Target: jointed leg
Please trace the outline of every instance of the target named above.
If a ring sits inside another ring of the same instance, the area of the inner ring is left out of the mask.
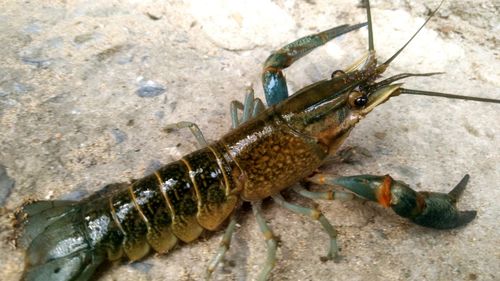
[[[232,129],[237,128],[240,124],[245,122],[254,117],[259,113],[265,109],[264,105],[259,98],[254,98],[254,93],[253,89],[249,87],[245,95],[245,100],[243,105],[238,101],[232,101],[230,105],[230,110],[232,122]],[[238,114],[238,110],[242,110],[243,112],[242,116],[240,121]]]
[[[346,201],[351,200],[355,197],[354,196],[351,192],[335,191],[331,190],[322,192],[323,191],[311,191],[307,190],[301,186],[294,186],[292,189],[297,193],[304,197],[314,200],[318,199],[329,200],[335,200]]]
[[[198,148],[202,148],[206,146],[207,146],[207,142],[201,131],[198,126],[194,123],[186,121],[182,121],[180,122],[166,125],[163,129],[164,131],[168,132],[174,129],[178,129],[189,128],[192,133],[195,137],[198,143]]]
[[[252,207],[253,213],[256,219],[262,233],[266,241],[267,247],[267,257],[263,268],[261,271],[257,280],[260,281],[264,281],[268,280],[269,275],[274,266],[275,266],[276,260],[277,241],[270,228],[267,224],[265,220],[262,215],[261,205],[262,201],[252,202]]]
[[[236,228],[237,221],[236,220],[236,216],[233,214],[230,219],[230,221],[225,231],[222,239],[219,245],[219,247],[216,253],[213,257],[207,269],[206,276],[206,280],[210,280],[209,279],[211,275],[214,271],[217,266],[223,259],[227,251],[230,247],[231,239],[234,232]]]
[[[262,201],[252,202],[252,210],[261,231],[266,241],[267,247],[267,258],[257,280],[262,281],[266,281],[268,278],[270,273],[276,262],[276,257],[277,241],[262,215],[261,205]],[[227,227],[220,243],[219,248],[209,264],[206,274],[206,280],[208,280],[217,266],[223,259],[230,246],[231,239],[237,223],[235,215],[233,214]]]
[[[330,238],[330,246],[327,255],[321,258],[324,260],[330,260],[338,257],[338,248],[336,239],[337,235],[337,232],[322,213],[318,210],[305,207],[287,202],[280,194],[272,196],[272,197],[279,205],[293,212],[308,216],[311,218],[320,222],[323,228]]]

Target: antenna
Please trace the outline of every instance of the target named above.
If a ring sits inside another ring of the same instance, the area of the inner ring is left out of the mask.
[[[416,36],[423,28],[427,23],[435,14],[437,11],[441,6],[444,1],[445,0],[442,0],[436,9],[431,12],[431,13],[422,25],[413,35],[394,55],[382,64],[386,66],[390,64],[404,49]],[[370,27],[370,21],[371,19],[368,20],[369,24],[369,29]],[[367,13],[370,14],[370,12]]]
[[[443,93],[438,92],[426,91],[417,90],[400,88],[400,93],[403,94],[421,95],[425,96],[446,97],[444,98],[457,99],[475,101],[492,103],[496,103],[500,104],[500,100],[496,99],[487,98],[475,97],[459,95]]]

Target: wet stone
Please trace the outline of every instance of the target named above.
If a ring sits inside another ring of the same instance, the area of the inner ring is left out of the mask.
[[[139,89],[135,93],[140,97],[154,97],[158,96],[162,94],[166,91],[165,87],[153,81],[149,80],[145,81],[147,82],[142,82]]]
[[[116,59],[116,63],[122,65],[132,63],[134,60],[135,54],[131,51],[127,52],[123,52],[125,53],[119,55]]]
[[[52,62],[50,59],[45,59],[26,57],[22,57],[21,59],[23,63],[34,66],[37,68],[42,68],[44,69],[49,67]]]
[[[146,273],[150,271],[153,267],[153,265],[149,263],[145,262],[135,262],[129,265],[131,266],[131,267],[138,271]]]
[[[396,168],[400,174],[410,178],[415,178],[419,176],[420,176],[418,170],[413,167],[405,165],[398,165],[400,166],[396,166]]]
[[[7,174],[6,167],[0,164],[0,207],[4,205],[11,192],[15,185],[15,181],[8,176]]]
[[[25,93],[33,90],[33,88],[31,86],[16,82],[15,82],[13,86],[15,92],[20,93]]]
[[[32,86],[19,82],[15,80],[10,80],[7,78],[0,89],[0,97],[9,95],[18,94],[23,94],[32,91],[34,88]],[[4,99],[3,104],[6,104],[6,101]],[[1,73],[0,76],[1,78]]]
[[[35,66],[37,68],[47,68],[56,62],[60,62],[63,60],[59,58],[51,58],[46,52],[47,50],[58,49],[64,47],[64,39],[60,35],[55,37],[51,37],[40,44],[34,44],[22,49],[18,54],[22,62],[26,64]]]
[[[121,52],[122,52],[129,47],[128,46],[120,45],[116,45],[100,52],[96,55],[96,59],[99,63],[100,62],[106,61],[114,57]]]
[[[42,30],[42,26],[41,28],[40,23],[36,22],[33,22],[24,27],[23,31],[27,33],[36,34],[41,32]]]
[[[62,47],[64,43],[64,39],[62,37],[58,36],[56,37],[50,38],[50,39],[45,42],[45,43],[48,48],[60,48]]]
[[[161,119],[163,119],[165,116],[165,112],[163,111],[156,111],[154,114],[156,118]]]
[[[119,144],[123,142],[127,139],[127,134],[119,129],[117,128],[113,128],[111,131],[111,133],[114,138],[116,142],[116,144]]]
[[[82,44],[93,39],[94,38],[94,34],[92,33],[84,33],[86,34],[81,34],[74,37],[73,42],[77,44]]]
[[[36,47],[31,47],[24,49],[19,52],[19,56],[22,62],[29,65],[35,66],[37,68],[47,69],[53,62],[53,59],[49,58],[48,58],[44,55],[43,48],[38,46]]]

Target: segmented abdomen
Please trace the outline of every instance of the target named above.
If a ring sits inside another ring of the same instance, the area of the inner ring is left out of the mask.
[[[173,162],[164,166],[152,174],[130,184],[121,184],[100,198],[96,196],[86,202],[84,208],[84,214],[91,244],[106,251],[109,259],[114,260],[125,254],[132,260],[140,259],[149,252],[151,248],[158,252],[163,253],[172,248],[178,241],[190,242],[198,237],[202,233],[203,229],[214,230],[228,217],[235,207],[238,199],[237,195],[230,193],[235,186],[231,175],[232,169],[231,160],[225,155],[221,146],[215,144],[185,156],[181,160]]]

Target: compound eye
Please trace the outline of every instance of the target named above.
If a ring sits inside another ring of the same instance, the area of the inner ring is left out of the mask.
[[[359,108],[364,106],[367,104],[368,100],[367,96],[358,91],[352,91],[349,95],[348,100],[349,106],[353,107],[354,108]]]

